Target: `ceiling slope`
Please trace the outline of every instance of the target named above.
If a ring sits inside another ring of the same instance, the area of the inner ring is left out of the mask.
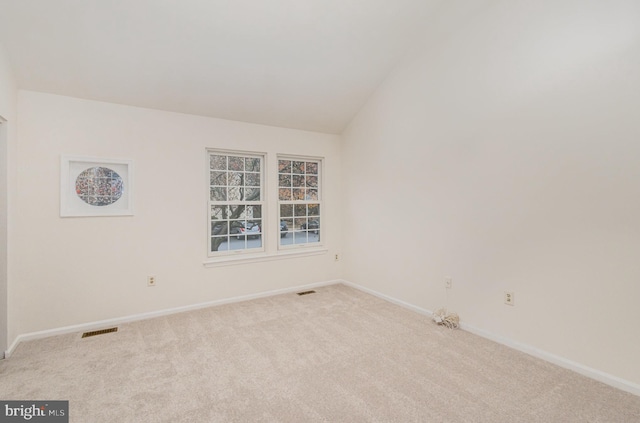
[[[115,103],[285,127],[331,133],[341,132],[424,28],[443,0],[108,0],[0,0],[0,41],[6,50],[20,88]]]

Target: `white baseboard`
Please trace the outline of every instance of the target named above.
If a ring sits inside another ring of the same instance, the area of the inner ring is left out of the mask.
[[[621,390],[640,396],[640,385],[634,383],[595,369],[589,367],[557,355],[509,339],[475,327],[467,324],[461,324],[461,329],[491,340],[517,350],[578,373]]]
[[[413,311],[428,316],[433,315],[431,311],[345,280],[332,280],[327,281],[268,291],[225,299],[212,301],[168,309],[116,318],[28,333],[17,336],[5,354],[5,358],[9,358],[21,342],[70,333],[88,331],[130,322],[158,317],[210,307],[284,294],[340,283],[370,294]],[[573,371],[621,390],[640,396],[640,385],[634,383],[547,352],[470,325],[463,322],[460,328],[477,335]]]
[[[351,287],[375,296],[385,300],[411,310],[424,315],[432,316],[433,312],[429,310],[425,309],[406,302],[386,295],[362,286],[353,283],[348,281],[342,280],[341,283]]]
[[[283,294],[297,292],[334,284],[342,283],[342,280],[327,281],[268,291],[225,299],[206,302],[185,306],[132,315],[75,325],[22,334],[17,336],[16,338],[5,352],[5,358],[9,358],[21,342],[49,337],[52,336],[78,332],[83,332],[136,321],[158,317],[210,307],[267,297]]]
[[[461,329],[506,346],[578,373],[585,376],[629,393],[640,396],[640,385],[592,368],[559,356],[550,353],[525,344],[520,343],[507,338],[473,326],[465,323],[460,324]],[[362,286],[343,280],[343,284],[373,295],[421,314],[431,316],[433,312],[395,298],[386,295]]]

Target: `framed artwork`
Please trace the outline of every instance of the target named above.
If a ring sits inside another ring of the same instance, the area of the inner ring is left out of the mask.
[[[61,159],[60,213],[61,217],[86,216],[112,216],[133,215],[133,160],[95,158],[63,155]]]

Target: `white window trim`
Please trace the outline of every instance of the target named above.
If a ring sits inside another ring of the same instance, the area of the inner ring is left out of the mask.
[[[282,239],[278,238],[277,248],[280,254],[284,254],[296,252],[304,253],[299,250],[316,249],[324,249],[324,242],[326,235],[326,231],[324,227],[325,223],[324,196],[324,157],[284,154],[278,154],[276,158],[276,189],[278,234],[279,234],[279,225],[282,218],[280,215],[280,205],[283,204],[298,204],[319,204],[320,210],[319,218],[320,220],[320,241],[316,243],[307,243],[284,245],[280,244]],[[281,201],[279,198],[279,172],[277,167],[280,160],[303,161],[317,162],[319,164],[318,177],[318,200],[293,201]]]
[[[255,254],[250,256],[246,254],[235,256],[229,256],[227,255],[210,259],[203,262],[203,266],[207,268],[244,264],[257,263],[285,259],[297,258],[327,254],[328,248],[308,247],[302,250],[298,249],[294,250],[283,251],[281,250],[276,253],[271,253]]]
[[[261,218],[262,222],[261,233],[261,247],[259,248],[232,250],[213,252],[210,247],[211,243],[211,206],[214,202],[210,198],[210,184],[206,184],[207,192],[207,208],[206,206],[207,218],[206,223],[208,228],[205,232],[207,236],[207,259],[206,263],[214,261],[227,261],[253,257],[261,254],[265,254],[266,250],[265,221],[268,225],[267,199],[268,197],[267,178],[268,168],[268,157],[266,152],[246,151],[241,151],[228,149],[206,148],[206,173],[209,179],[211,170],[210,161],[211,154],[244,157],[260,157],[261,161],[260,176],[260,180],[261,200],[254,204],[261,206]],[[236,204],[240,202],[218,202],[218,204],[226,203],[227,205]]]
[[[214,253],[210,251],[211,235],[210,216],[210,184],[206,184],[207,193],[206,210],[206,222],[207,228],[205,232],[207,253],[206,258],[202,263],[205,268],[211,268],[247,264],[322,255],[330,252],[324,244],[325,234],[318,243],[295,244],[290,246],[280,246],[280,217],[278,187],[278,159],[317,161],[320,165],[319,178],[319,200],[309,202],[320,204],[320,216],[323,223],[325,214],[323,201],[324,173],[324,157],[312,156],[302,156],[287,154],[277,154],[271,155],[266,152],[238,150],[215,148],[206,148],[206,174],[209,175],[210,170],[210,154],[249,156],[258,156],[262,157],[261,172],[261,186],[262,193],[260,205],[262,205],[262,249],[232,250]],[[274,233],[274,222],[269,221],[269,210],[274,211],[276,216]],[[270,181],[274,176],[276,179],[274,192],[270,192]],[[272,164],[271,159],[275,159]]]

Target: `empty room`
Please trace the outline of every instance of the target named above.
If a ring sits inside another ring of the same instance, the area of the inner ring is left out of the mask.
[[[0,421],[73,422],[640,422],[640,3],[636,0],[339,0],[0,0]]]

